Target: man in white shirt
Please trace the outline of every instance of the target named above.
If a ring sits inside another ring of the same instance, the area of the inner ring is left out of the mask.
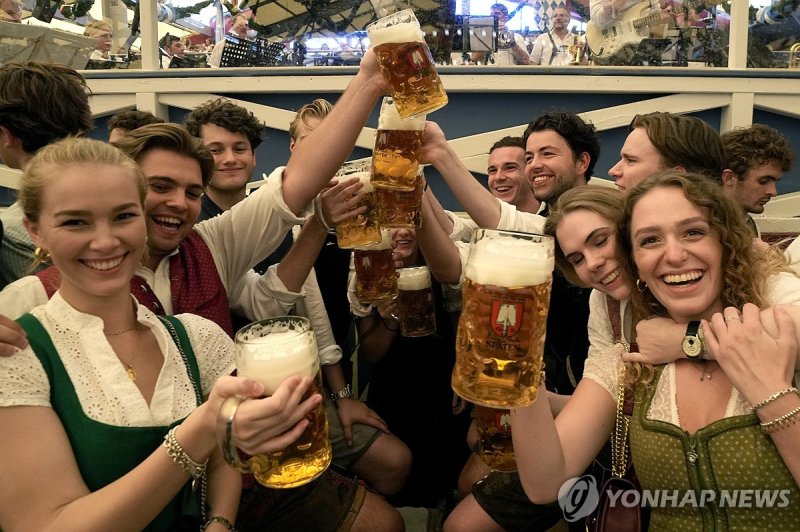
[[[538,36],[534,44],[530,57],[531,63],[535,65],[569,65],[571,60],[569,48],[579,36],[569,31],[568,25],[571,17],[570,11],[565,6],[560,6],[555,9],[551,18],[552,26],[550,30]]]
[[[239,39],[247,39],[249,30],[248,17],[241,13],[234,16],[232,20],[232,25],[229,31],[229,34]],[[223,39],[215,44],[211,56],[208,63],[212,68],[216,68],[220,67],[222,55],[226,44],[226,39]]]

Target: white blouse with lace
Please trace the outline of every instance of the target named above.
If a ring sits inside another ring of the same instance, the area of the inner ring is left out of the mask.
[[[590,298],[590,312],[589,327],[591,347],[585,364],[583,376],[600,384],[616,401],[621,350],[611,342],[612,332],[604,295],[597,291],[593,291]],[[656,390],[647,415],[648,419],[668,422],[680,427],[676,398],[675,363],[668,363],[664,369],[656,385]],[[769,279],[765,298],[773,304],[800,305],[800,278],[788,273],[779,273]],[[733,387],[726,409],[725,417],[748,414],[751,410],[751,404]],[[624,329],[626,323],[629,331],[631,316],[624,314],[628,304],[621,304],[621,320]],[[795,371],[795,383],[800,377],[800,371]]]
[[[68,373],[84,411],[89,418],[109,425],[130,427],[163,426],[185,417],[195,408],[196,396],[180,354],[168,331],[157,317],[143,306],[136,304],[138,323],[152,330],[165,359],[149,406],[104,336],[102,319],[79,312],[65,301],[57,291],[49,302],[30,311],[47,331]],[[202,394],[206,397],[217,379],[232,372],[235,368],[236,346],[223,330],[213,322],[195,315],[183,314],[178,317],[186,329],[198,363]],[[0,407],[17,406],[50,406],[50,383],[43,367],[33,351],[29,347],[9,357],[0,357]]]

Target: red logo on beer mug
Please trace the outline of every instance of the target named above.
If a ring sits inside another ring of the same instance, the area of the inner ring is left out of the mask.
[[[495,427],[499,434],[511,434],[511,418],[509,410],[501,410],[495,412]]]
[[[523,304],[497,300],[492,301],[492,309],[491,318],[492,328],[496,334],[502,337],[510,337],[515,335],[519,330],[522,324],[523,310]]]

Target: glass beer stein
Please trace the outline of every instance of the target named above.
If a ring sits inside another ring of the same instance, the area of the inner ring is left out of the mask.
[[[294,316],[286,316],[267,319],[247,325],[236,333],[235,340],[240,349],[237,358],[237,371],[239,376],[246,376],[258,381],[264,386],[264,393],[268,396],[274,392],[283,380],[291,376],[313,376],[314,380],[302,400],[316,393],[322,394],[322,380],[315,336],[308,319]],[[230,397],[224,402],[220,410],[220,422],[224,424],[224,433],[221,445],[226,461],[238,470],[247,473],[252,473],[259,483],[269,488],[291,488],[303,485],[315,479],[326,470],[332,460],[332,451],[328,435],[327,420],[323,401],[308,414],[309,424],[300,437],[283,450],[259,454],[242,461],[232,442],[232,435],[236,410],[243,399],[239,397]]]
[[[375,21],[366,27],[371,46],[375,51],[383,77],[390,83],[392,96],[401,118],[406,119],[434,111],[446,105],[448,100],[428,47],[423,38],[419,23],[412,10],[406,9]]]
[[[403,190],[413,190],[418,177],[419,163],[419,153],[421,148],[426,116],[422,115],[412,119],[402,120],[391,97],[385,97],[382,103],[378,121],[378,126],[373,153],[372,182],[376,188],[389,188]]]
[[[509,409],[496,409],[483,406],[475,405],[475,416],[478,439],[476,453],[485,464],[493,470],[498,471],[508,472],[517,470],[513,445],[511,427],[511,414]]]
[[[422,198],[424,191],[424,180],[420,172],[415,177],[414,188],[410,190],[401,190],[393,188],[375,188],[375,195],[378,208],[378,223],[383,228],[420,228],[422,221]]]
[[[543,350],[554,263],[554,240],[548,236],[498,230],[476,229],[473,234],[465,270],[462,311],[458,325],[456,345],[456,361],[452,378],[453,389],[458,395],[474,404],[497,408],[505,408],[529,405],[535,400],[543,367]]]
[[[381,236],[380,227],[378,221],[379,212],[376,198],[370,175],[371,159],[346,162],[340,171],[336,174],[335,178],[341,180],[357,177],[364,185],[362,190],[365,194],[361,204],[367,208],[365,212],[341,223],[336,226],[337,242],[338,247],[344,249],[350,249],[380,242]]]
[[[398,297],[397,302],[399,311],[400,325],[400,332],[402,336],[411,337],[426,336],[436,332],[436,320],[430,274],[426,266],[401,268],[397,279]]]
[[[356,297],[363,303],[374,303],[390,299],[394,299],[397,295],[397,281],[395,264],[392,258],[391,237],[389,230],[383,229],[381,241],[377,244],[356,248],[353,253],[353,257],[356,276]]]

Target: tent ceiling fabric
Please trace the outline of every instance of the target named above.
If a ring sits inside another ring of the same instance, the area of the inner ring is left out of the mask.
[[[267,36],[286,39],[305,34],[321,34],[326,35],[363,31],[366,25],[379,17],[372,2],[361,0],[262,0],[249,5],[255,13],[255,21],[266,28]],[[430,12],[442,9],[446,2],[433,0],[412,0],[414,1],[382,2],[377,9],[393,12],[401,9],[412,8],[418,16],[423,12]]]

